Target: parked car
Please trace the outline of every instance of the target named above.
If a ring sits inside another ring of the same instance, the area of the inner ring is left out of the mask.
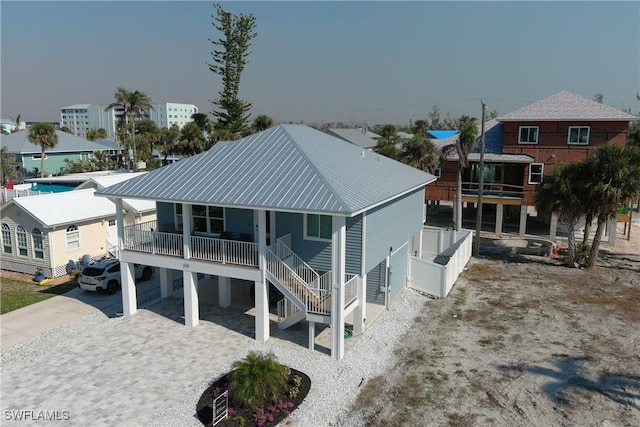
[[[121,287],[121,281],[120,262],[116,259],[106,259],[85,267],[78,278],[78,285],[81,289],[89,291],[105,291],[110,295],[116,293]],[[134,264],[135,279],[149,280],[156,271],[153,267],[138,264]]]

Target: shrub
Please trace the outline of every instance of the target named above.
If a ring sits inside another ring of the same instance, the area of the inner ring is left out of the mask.
[[[290,371],[289,368],[279,363],[274,353],[262,354],[253,351],[248,353],[245,359],[235,362],[232,366],[232,370],[229,375],[229,387],[233,392],[231,398],[233,402],[236,406],[245,406],[253,408],[265,406],[270,400],[286,387]]]

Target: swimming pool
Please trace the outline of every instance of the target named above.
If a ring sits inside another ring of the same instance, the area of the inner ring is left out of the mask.
[[[47,184],[34,184],[30,189],[30,191],[48,193],[52,192],[56,193],[70,191],[76,187],[73,185]]]

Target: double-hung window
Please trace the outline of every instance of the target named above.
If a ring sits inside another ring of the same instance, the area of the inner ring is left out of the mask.
[[[573,145],[585,145],[589,144],[590,126],[570,126],[568,132],[568,144]]]
[[[34,252],[33,256],[37,259],[44,259],[43,235],[42,231],[38,228],[34,228],[32,231],[33,248]]]
[[[27,240],[27,235],[26,231],[23,226],[19,225],[18,224],[16,232],[18,252],[18,255],[22,257],[28,257]]]
[[[2,235],[3,249],[3,253],[8,254],[12,254],[12,249],[11,232],[10,228],[7,224],[3,223],[2,226]]]
[[[327,215],[305,214],[305,229],[304,231],[305,239],[312,240],[331,240],[332,234],[332,217]]]
[[[518,144],[538,144],[539,126],[519,126],[519,135]]]
[[[224,229],[224,208],[215,206],[193,205],[192,208],[192,226],[194,232],[210,234],[220,234]],[[176,228],[182,231],[183,221],[182,204],[175,204]]]
[[[66,233],[67,250],[72,251],[80,248],[80,236],[78,228],[76,225],[72,225],[67,228]]]
[[[540,163],[531,163],[529,167],[529,171],[528,184],[537,184],[542,182],[544,171],[544,164]]]

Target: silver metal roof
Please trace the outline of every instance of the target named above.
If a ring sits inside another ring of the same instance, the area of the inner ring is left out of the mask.
[[[101,197],[94,197],[94,188],[76,191],[71,191],[14,198],[4,206],[3,210],[7,209],[11,204],[17,205],[47,227],[78,223],[104,218],[113,218],[116,214],[116,205],[111,201]]]
[[[627,113],[584,97],[580,96],[568,91],[562,91],[558,93],[531,104],[498,118],[499,121],[565,121],[569,120],[578,121],[624,121],[639,120],[639,118]]]
[[[114,148],[106,147],[103,143],[99,143],[58,130],[55,131],[58,137],[58,142],[54,148],[47,148],[46,153],[52,153],[79,152],[91,152],[108,150]],[[0,140],[2,146],[7,146],[7,153],[18,154],[22,154],[41,153],[41,147],[33,143],[28,140],[29,130],[23,130],[7,135],[1,135]]]
[[[96,193],[108,196],[248,208],[305,212],[330,213],[349,216],[427,184],[435,180],[434,176],[359,147],[304,125],[280,125],[223,146],[158,169],[142,176],[109,187]]]
[[[325,132],[330,135],[338,137],[362,148],[371,149],[377,145],[377,141],[371,137],[366,134],[367,130],[365,129],[339,128],[333,129],[327,129]]]

